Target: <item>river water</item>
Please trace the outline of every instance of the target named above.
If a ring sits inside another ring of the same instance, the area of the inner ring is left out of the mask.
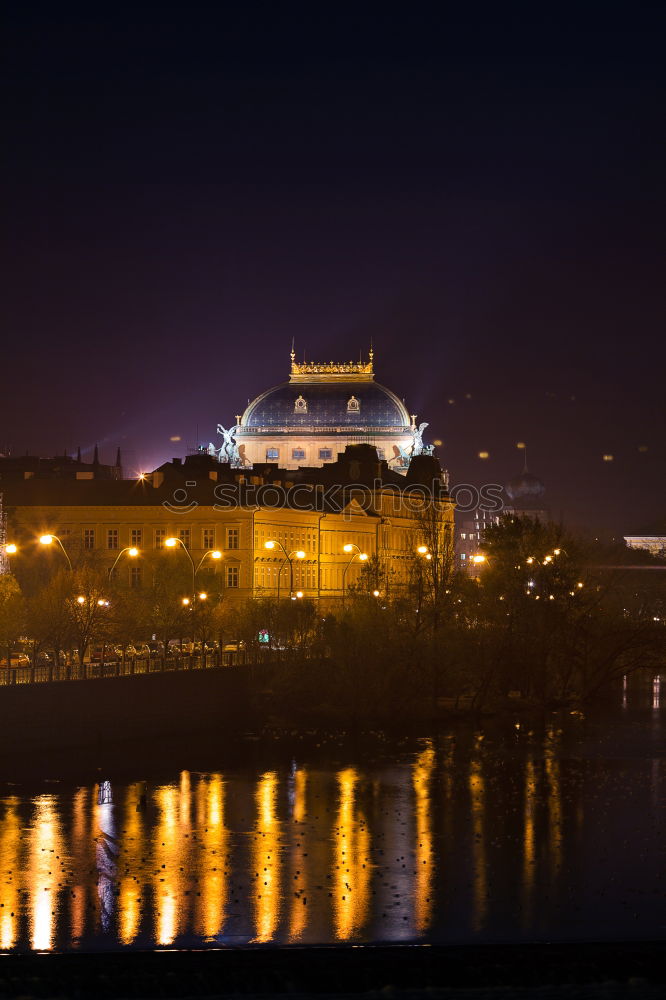
[[[397,741],[374,733],[361,740],[329,734],[286,735],[269,740],[247,737],[232,748],[207,753],[206,766],[193,769],[186,749],[167,748],[148,774],[141,758],[92,776],[86,768],[62,778],[48,759],[17,781],[0,783],[0,948],[37,951],[360,942],[493,942],[649,939],[666,938],[666,730],[659,682],[640,686],[619,705],[587,719],[577,714],[552,715],[540,726],[515,720],[478,729],[464,724]]]

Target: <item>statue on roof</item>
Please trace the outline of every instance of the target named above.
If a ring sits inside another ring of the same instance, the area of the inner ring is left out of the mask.
[[[240,427],[238,423],[228,429],[218,423],[217,428],[217,433],[223,436],[223,442],[217,453],[219,461],[228,463],[233,466],[239,466],[243,464],[239,453],[238,446],[235,439],[235,436]]]

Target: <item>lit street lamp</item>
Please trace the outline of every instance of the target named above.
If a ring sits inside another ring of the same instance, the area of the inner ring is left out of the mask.
[[[70,571],[74,570],[69,556],[61,540],[57,535],[50,533],[40,536],[39,543],[45,546],[50,546],[54,541],[58,543],[67,561]]]
[[[293,568],[292,557],[296,557],[299,561],[306,558],[306,553],[302,550],[297,550],[287,553],[286,549],[279,540],[268,540],[263,547],[272,551],[278,545],[284,554],[284,558],[278,570],[277,595],[277,599],[279,602],[281,575],[285,562],[289,562],[290,576],[290,597],[293,597]]]
[[[179,543],[187,555],[191,565],[192,577],[192,592],[194,595],[196,588],[196,575],[201,567],[205,559],[209,556],[213,559],[217,560],[222,558],[222,553],[218,550],[207,550],[204,554],[199,562],[196,566],[189,550],[182,539],[178,537],[171,537],[166,539],[164,543],[167,548],[175,548]]]
[[[133,546],[129,546],[122,549],[118,554],[112,566],[108,571],[108,579],[111,580],[115,568],[123,554],[127,553],[130,557],[134,558],[139,555],[139,549]]]
[[[342,596],[343,608],[345,604],[346,592],[346,578],[347,572],[351,564],[357,556],[360,562],[367,561],[368,557],[367,553],[361,551],[360,547],[355,543],[346,543],[343,547],[343,551],[346,553],[353,553],[347,563],[343,572],[342,589]]]

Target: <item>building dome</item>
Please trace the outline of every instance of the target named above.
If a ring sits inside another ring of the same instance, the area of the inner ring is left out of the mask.
[[[505,488],[508,495],[514,501],[520,500],[535,499],[541,497],[545,492],[545,487],[541,480],[536,477],[525,470],[521,475],[513,478],[507,483]]]
[[[363,427],[403,429],[410,426],[410,418],[404,405],[391,390],[374,381],[295,381],[285,382],[264,392],[249,404],[241,418],[240,427],[288,428],[340,428]]]
[[[292,348],[290,379],[267,390],[250,402],[242,415],[237,416],[233,431],[219,430],[225,434],[225,454],[239,466],[250,467],[257,463],[276,463],[282,468],[318,467],[337,460],[348,445],[365,444],[373,446],[380,461],[386,461],[392,470],[405,474],[411,458],[424,452],[422,433],[427,424],[418,425],[398,396],[375,380],[372,350],[367,361],[350,362],[297,362]]]

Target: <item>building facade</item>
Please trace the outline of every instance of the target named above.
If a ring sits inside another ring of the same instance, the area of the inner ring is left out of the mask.
[[[299,595],[326,602],[340,602],[350,585],[357,583],[365,565],[376,565],[382,591],[391,591],[408,585],[416,548],[423,542],[419,513],[426,504],[435,504],[443,531],[453,540],[453,503],[442,483],[440,468],[433,456],[415,458],[406,476],[391,472],[368,445],[349,446],[326,470],[305,468],[294,474],[266,464],[246,474],[205,455],[191,455],[183,462],[175,460],[141,479],[104,482],[67,480],[24,481],[11,487],[7,498],[8,536],[17,546],[17,561],[44,558],[38,538],[50,535],[62,544],[73,565],[89,560],[108,570],[114,565],[130,586],[143,586],[152,559],[180,560],[199,587],[214,574],[216,583],[232,599]],[[55,546],[51,558],[65,558]],[[165,545],[171,537],[179,540],[174,546]],[[130,558],[128,549],[138,549],[138,555]]]

